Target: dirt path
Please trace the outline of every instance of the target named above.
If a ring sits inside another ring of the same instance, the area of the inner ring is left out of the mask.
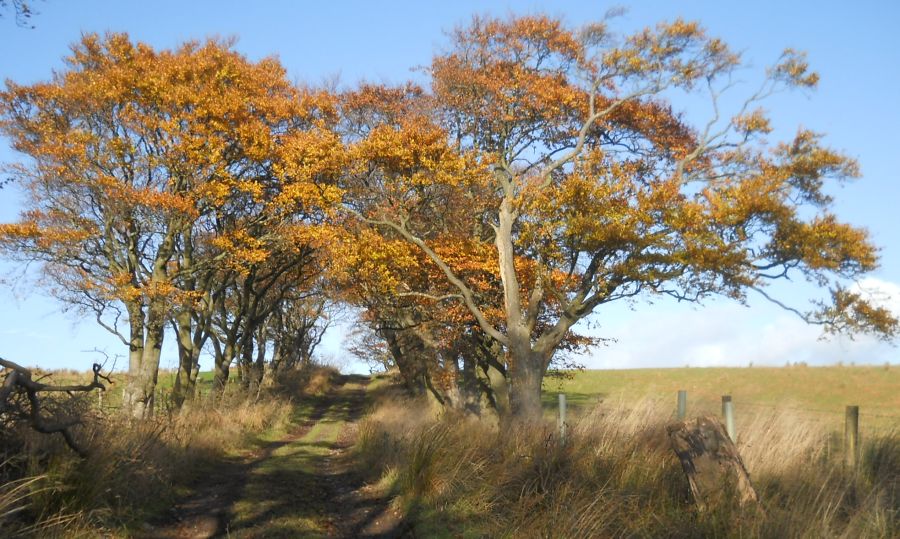
[[[367,376],[342,376],[334,391],[314,401],[311,416],[286,436],[242,457],[223,462],[214,481],[198,486],[194,495],[173,507],[167,520],[148,527],[134,536],[146,539],[197,539],[215,537],[376,537],[380,538],[413,537],[412,532],[389,508],[387,499],[369,494],[361,477],[353,472],[349,450],[355,439],[357,422],[364,413]]]

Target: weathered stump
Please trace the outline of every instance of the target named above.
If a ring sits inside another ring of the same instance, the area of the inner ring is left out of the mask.
[[[731,503],[736,500],[741,507],[750,504],[758,505],[758,497],[736,447],[727,434],[726,429],[715,416],[707,416],[668,425],[667,429],[672,448],[680,460],[696,504],[700,510],[707,510],[725,503]]]

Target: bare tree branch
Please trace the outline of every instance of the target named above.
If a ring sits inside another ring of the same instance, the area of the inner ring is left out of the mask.
[[[78,443],[70,429],[82,423],[79,418],[53,422],[44,417],[41,412],[42,404],[39,393],[44,392],[64,392],[70,395],[75,392],[89,392],[95,389],[105,391],[106,387],[100,380],[113,384],[112,380],[101,372],[101,365],[96,363],[92,365],[93,377],[91,383],[78,385],[55,385],[42,383],[33,379],[31,370],[11,361],[0,358],[0,365],[6,373],[0,391],[0,416],[5,415],[14,419],[26,422],[35,431],[47,434],[60,433],[69,447],[83,458],[87,456],[87,450]],[[18,392],[24,393],[28,403],[27,407],[13,397]]]

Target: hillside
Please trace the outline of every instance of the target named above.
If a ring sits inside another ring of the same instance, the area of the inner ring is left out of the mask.
[[[688,415],[718,412],[721,408],[721,395],[732,395],[738,423],[749,413],[754,414],[791,411],[834,425],[835,429],[842,428],[844,410],[847,405],[860,405],[861,429],[877,428],[900,429],[900,366],[841,366],[813,367],[795,366],[789,367],[637,369],[625,370],[587,370],[573,373],[567,378],[549,378],[544,383],[544,409],[556,409],[556,393],[565,392],[569,405],[576,413],[598,403],[630,403],[647,399],[660,402],[660,406],[670,406],[674,414],[677,390],[688,391]]]

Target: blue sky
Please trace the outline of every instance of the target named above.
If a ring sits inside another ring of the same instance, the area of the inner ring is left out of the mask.
[[[47,79],[82,32],[122,31],[162,49],[209,36],[237,36],[237,49],[254,59],[276,54],[293,80],[314,83],[337,78],[347,85],[362,79],[378,82],[397,82],[421,76],[411,69],[426,64],[444,42],[444,31],[467,21],[473,14],[548,13],[575,25],[601,18],[613,4],[586,1],[524,2],[413,2],[169,1],[136,2],[48,0],[36,3],[35,29],[16,28],[7,12],[0,21],[0,77],[24,83]],[[812,66],[823,75],[819,89],[811,94],[797,93],[780,95],[766,103],[780,138],[790,137],[799,126],[827,133],[827,142],[860,160],[864,178],[837,191],[837,214],[851,223],[866,227],[882,250],[882,267],[863,285],[878,292],[900,314],[900,182],[897,177],[900,166],[900,99],[896,99],[900,82],[900,3],[890,2],[728,2],[720,1],[626,3],[627,13],[613,22],[613,29],[626,32],[678,16],[696,20],[744,54],[754,67],[745,74],[749,82],[787,46],[807,50]],[[590,331],[619,341],[581,358],[588,367],[616,368],[649,366],[783,364],[787,361],[881,363],[900,360],[900,349],[863,338],[819,341],[820,332],[773,306],[752,298],[749,309],[728,301],[712,301],[701,307],[664,301],[617,306],[601,311],[592,319]],[[124,352],[120,343],[90,321],[62,313],[60,304],[25,285],[6,282],[0,290],[0,356],[26,364],[84,369],[98,355],[84,351],[100,348],[113,355]],[[18,214],[19,202],[14,187],[0,191],[0,220],[11,221]],[[817,290],[801,282],[778,287],[779,294],[799,305]],[[330,332],[324,350],[337,361],[358,369],[341,349],[342,330]],[[0,163],[19,159],[0,137]],[[164,366],[175,365],[175,351],[169,346],[163,360]],[[3,262],[0,274],[22,271]],[[704,110],[687,110],[688,118],[701,118]]]

